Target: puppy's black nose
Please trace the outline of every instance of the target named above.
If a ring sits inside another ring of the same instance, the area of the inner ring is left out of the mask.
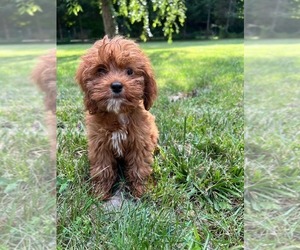
[[[111,84],[111,88],[114,93],[120,93],[122,91],[123,85],[119,82],[114,82]]]

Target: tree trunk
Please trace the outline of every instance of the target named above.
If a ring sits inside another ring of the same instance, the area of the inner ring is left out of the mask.
[[[101,5],[103,22],[106,35],[107,35],[110,37],[111,37],[115,36],[117,32],[115,18],[114,20],[113,13],[112,4],[110,0],[100,0]]]
[[[73,27],[73,33],[72,38],[74,39],[78,39],[79,37],[78,38],[76,27]]]
[[[184,22],[183,29],[182,30],[183,36],[185,39],[187,34],[186,29],[187,27],[186,22]]]
[[[206,24],[206,38],[209,38],[210,33],[210,29],[211,15],[211,3],[210,0],[207,7],[208,7],[207,19]]]
[[[275,31],[275,29],[276,27],[279,14],[280,7],[281,3],[281,0],[277,0],[277,1],[274,14],[273,17],[270,29],[270,31],[274,33]]]
[[[82,22],[80,14],[78,18],[79,19],[79,23],[80,35],[80,39],[84,39],[84,34],[82,26]]]
[[[60,21],[59,23],[58,21],[58,26],[60,38],[60,40],[63,40],[64,39],[63,35],[63,31],[61,25]]]
[[[232,7],[233,1],[231,0],[229,2],[228,10],[228,14],[226,22],[225,31],[227,33],[228,33],[228,29],[230,24],[230,20],[232,12]]]
[[[3,31],[4,29],[5,38],[6,40],[10,40],[10,34],[8,26],[7,28],[7,23],[5,18],[3,17],[2,17]]]
[[[36,39],[44,39],[44,35],[45,36],[43,32],[41,27],[41,23],[38,16],[36,16],[35,21],[36,26],[37,30],[37,37],[33,37]]]

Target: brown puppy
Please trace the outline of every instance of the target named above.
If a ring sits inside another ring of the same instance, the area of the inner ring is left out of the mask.
[[[132,193],[135,197],[139,197],[145,192],[145,182],[152,172],[151,165],[153,161],[153,152],[157,144],[158,132],[155,122],[155,118],[148,111],[152,105],[157,95],[157,87],[149,60],[135,42],[117,36],[111,40],[107,36],[96,42],[84,55],[77,71],[76,78],[84,93],[84,103],[87,110],[86,123],[88,134],[88,153],[91,166],[90,173],[95,193],[103,199],[111,197],[111,189],[117,178],[117,168],[119,160],[124,162],[124,173]]]

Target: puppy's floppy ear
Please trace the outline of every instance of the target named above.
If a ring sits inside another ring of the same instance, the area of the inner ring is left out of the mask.
[[[145,73],[144,78],[145,76],[145,80],[144,97],[143,95],[144,102],[144,106],[146,110],[148,110],[152,107],[153,103],[157,96],[157,87],[156,82],[154,78],[154,75],[151,68],[149,66]]]
[[[86,89],[84,73],[85,69],[86,69],[85,64],[84,62],[81,62],[78,67],[78,69],[77,69],[75,78],[77,82],[80,86],[82,90],[82,91],[86,92]]]
[[[87,111],[89,111],[90,114],[94,114],[97,113],[98,108],[96,102],[90,99],[87,93],[86,93],[84,97],[84,104]]]
[[[98,108],[96,102],[94,101],[90,98],[88,89],[86,85],[87,79],[88,77],[86,72],[89,66],[88,62],[87,62],[83,60],[79,65],[79,66],[76,72],[76,77],[75,77],[77,82],[80,86],[81,88],[84,93],[84,103],[86,110],[88,110],[90,114],[94,114],[97,112]]]

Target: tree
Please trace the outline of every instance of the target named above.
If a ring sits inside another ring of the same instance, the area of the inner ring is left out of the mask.
[[[246,31],[249,36],[257,36],[267,38],[287,36],[299,37],[300,29],[300,0],[279,0],[267,1],[253,0],[251,1],[246,1],[245,11],[246,15]]]
[[[80,0],[79,3],[72,0],[57,0],[57,35],[58,41],[62,41],[66,42],[72,39],[84,39],[100,37],[104,33],[102,16],[99,13],[99,0]]]
[[[55,39],[55,1],[43,0],[2,0],[1,4],[0,13],[0,23],[1,27],[0,32],[0,39],[3,39],[5,41],[20,41],[27,38],[31,39],[35,38],[36,39],[50,38]]]
[[[243,0],[186,0],[187,14],[187,19],[185,23],[184,30],[184,36],[187,38],[194,38],[194,37],[207,39],[213,36],[218,36],[219,38],[230,37],[230,33],[234,37],[243,37],[243,25],[244,21],[243,8]]]
[[[117,25],[114,16],[113,12],[114,12],[113,6],[110,0],[100,0],[100,5],[102,12],[102,16],[105,32],[109,37],[113,37],[117,32]]]
[[[55,0],[2,0],[0,11],[0,39],[14,41],[21,39],[31,39],[54,38],[55,26],[55,9],[57,12],[57,37],[59,42],[67,42],[73,39],[97,39],[106,33],[112,36],[118,33],[131,37],[140,37],[144,40],[152,36],[159,38],[163,36],[174,39],[204,39],[208,39],[213,36],[224,37],[241,37],[243,33],[244,21],[243,12],[244,0],[58,0],[55,8]],[[252,5],[252,12],[246,23],[254,24],[258,22],[263,23],[263,18],[267,27],[273,27],[274,33],[283,30],[299,30],[296,20],[299,19],[299,0],[273,0],[279,3],[276,12],[275,5],[269,6],[268,1],[253,0],[245,2]],[[270,11],[265,11],[261,5],[266,5]],[[179,27],[184,23],[183,28]]]
[[[205,33],[206,38],[208,38],[211,34],[211,25],[214,18],[213,16],[213,12],[214,4],[215,0],[188,0],[186,1],[187,11],[187,15],[188,17],[185,23],[185,31],[191,32],[190,31],[192,30],[199,33],[200,32]],[[195,31],[198,30],[200,31]]]
[[[224,34],[227,34],[230,23],[230,19],[232,14],[232,8],[233,0],[220,0],[215,2],[215,10],[216,22],[219,27],[223,30]]]
[[[112,0],[99,0],[99,5],[101,9],[103,20],[104,28],[107,35],[112,36],[116,35],[118,32],[118,25],[116,21],[116,17],[123,17],[129,20],[130,24],[138,23],[142,23],[143,27],[140,37],[145,41],[148,37],[152,37],[151,28],[162,27],[164,36],[167,36],[170,42],[174,32],[179,33],[179,26],[182,26],[185,20],[186,16],[185,17],[186,8],[183,0]],[[60,0],[75,3],[74,6],[80,6],[79,0]],[[150,13],[154,16],[150,20]],[[72,4],[68,6],[72,8]]]

